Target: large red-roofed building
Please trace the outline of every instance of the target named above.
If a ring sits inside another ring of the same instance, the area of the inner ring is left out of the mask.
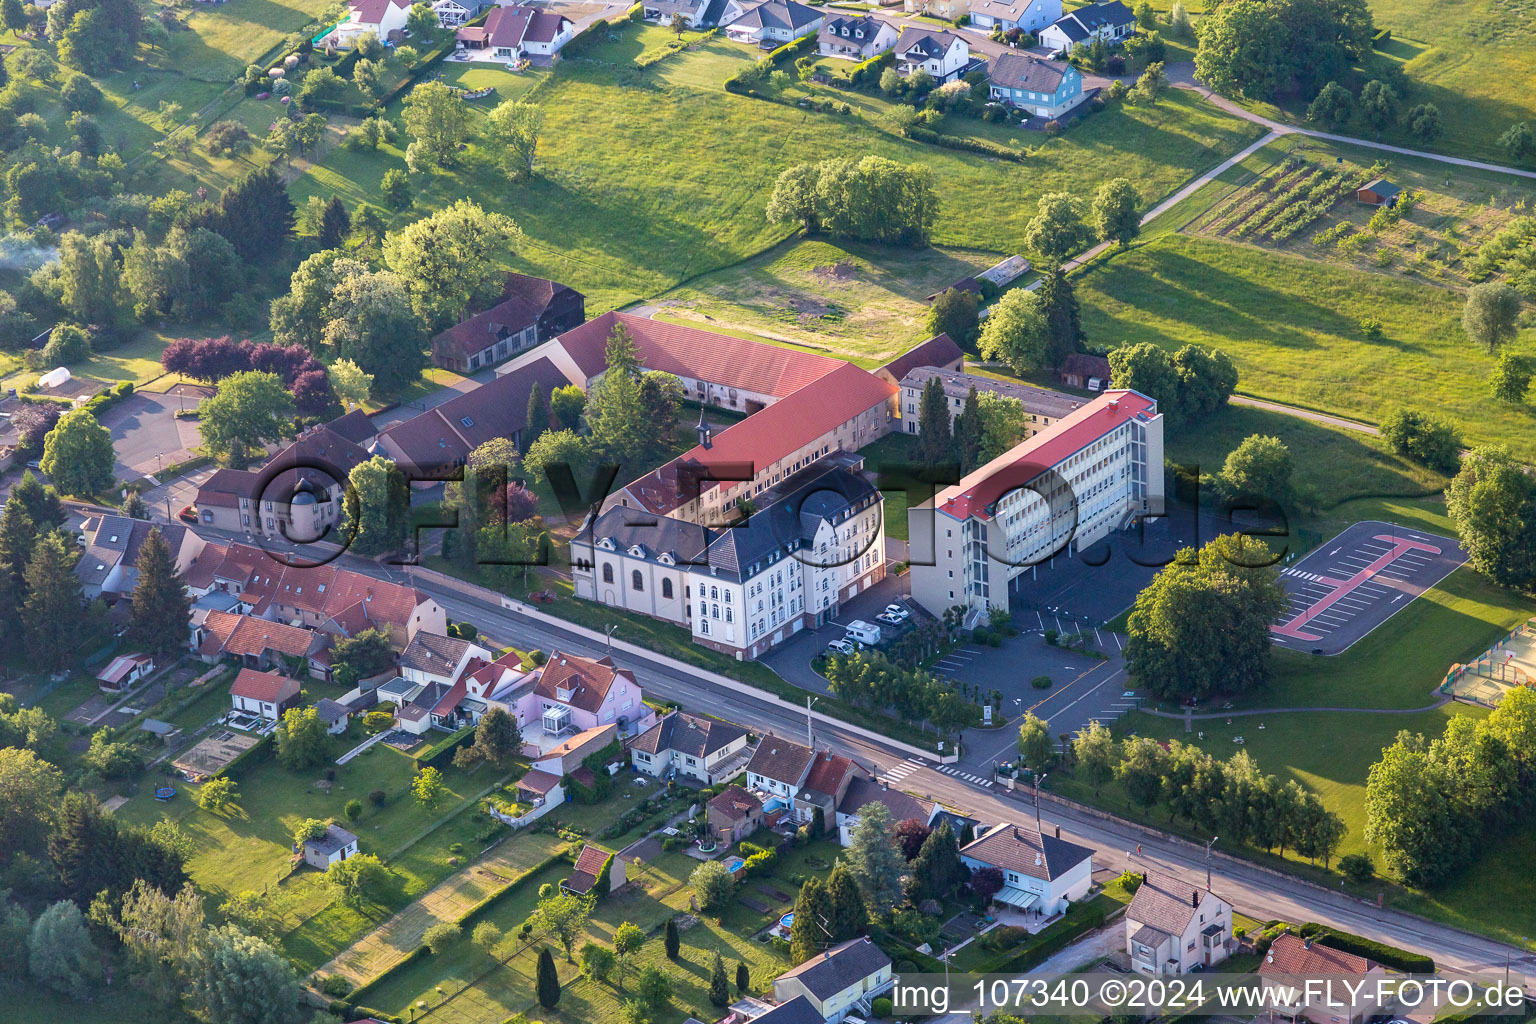
[[[1057,552],[1072,553],[1091,545],[1138,516],[1163,512],[1163,421],[1153,400],[1131,389],[1106,392],[938,493],[933,500],[909,509],[912,597],[937,616],[957,604],[984,615],[990,606],[1008,604],[1008,585],[1033,565]]]

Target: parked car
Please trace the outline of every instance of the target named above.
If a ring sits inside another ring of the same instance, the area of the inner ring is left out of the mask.
[[[876,621],[882,623],[894,626],[899,626],[905,620],[901,617],[888,612],[882,612],[876,616]]]
[[[186,505],[177,514],[177,518],[190,525],[196,525],[198,521],[195,507],[192,505]]]
[[[910,618],[910,613],[908,609],[899,603],[891,603],[886,606],[883,614],[894,617],[895,621],[899,622],[903,622]]]
[[[847,655],[854,654],[856,649],[854,645],[846,639],[836,639],[831,641],[827,645],[827,649],[832,652]]]

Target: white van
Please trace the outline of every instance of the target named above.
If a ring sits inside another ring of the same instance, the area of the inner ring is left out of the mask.
[[[879,626],[864,620],[854,620],[845,629],[845,637],[870,646],[877,645],[881,638],[881,631]]]

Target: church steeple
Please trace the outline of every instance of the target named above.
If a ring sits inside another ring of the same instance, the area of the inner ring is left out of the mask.
[[[707,450],[712,447],[712,428],[706,417],[706,408],[701,404],[700,416],[696,428],[699,446]]]

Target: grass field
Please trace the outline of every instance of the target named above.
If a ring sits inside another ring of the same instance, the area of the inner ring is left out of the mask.
[[[217,4],[199,5],[184,17],[184,28],[172,32],[168,50],[171,58],[188,76],[226,84],[243,73],[247,65],[256,61],[278,45],[287,34],[297,31],[318,16],[329,5],[323,0],[225,0]]]
[[[1488,398],[1486,381],[1494,360],[1467,342],[1460,329],[1461,296],[1445,289],[1219,241],[1168,234],[1106,262],[1082,277],[1078,290],[1087,336],[1099,343],[1148,341],[1172,348],[1193,341],[1225,350],[1239,367],[1241,392],[1282,402],[1327,410],[1374,422],[1401,404],[1430,409],[1454,419],[1469,442],[1502,441],[1529,458],[1536,450],[1532,410],[1497,405]],[[1382,322],[1384,335],[1375,341],[1362,338],[1358,323],[1366,316]],[[1533,345],[1528,331],[1515,347],[1529,350]]]
[[[940,248],[916,250],[814,240],[793,240],[744,262],[695,279],[655,299],[671,319],[717,328],[742,328],[795,347],[840,356],[868,366],[880,365],[926,337],[927,296],[996,263],[995,254]]]
[[[779,171],[792,164],[837,153],[873,153],[929,166],[936,176],[942,203],[934,240],[943,245],[1012,253],[1041,193],[1063,188],[1084,194],[1115,173],[1135,177],[1150,202],[1254,138],[1253,126],[1215,110],[1196,98],[1176,94],[1154,108],[1118,106],[1051,140],[1041,140],[1025,164],[1012,164],[901,140],[864,120],[728,95],[719,84],[747,58],[747,51],[730,43],[712,42],[641,72],[581,60],[566,63],[530,94],[546,111],[535,178],[508,184],[484,147],[472,144],[452,173],[419,174],[416,206],[395,217],[398,224],[466,194],[511,216],[525,232],[515,259],[518,267],[564,280],[586,293],[591,314],[649,297],[763,251],[788,235],[782,227],[767,224],[762,212]],[[403,166],[404,139],[375,153],[336,151],[294,183],[297,203],[311,194],[339,194],[349,203],[379,201],[378,184],[386,169]],[[490,106],[474,106],[476,127]],[[644,49],[638,28],[632,47]]]

